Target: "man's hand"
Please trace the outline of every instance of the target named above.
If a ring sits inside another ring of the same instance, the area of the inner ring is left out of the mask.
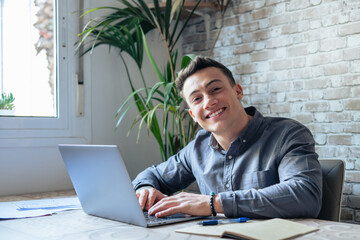
[[[165,195],[156,189],[154,188],[144,188],[146,189],[142,189],[136,192],[137,197],[142,210],[146,210],[147,212],[155,203],[168,196],[166,195]]]
[[[178,213],[182,213],[196,216],[211,216],[210,201],[210,195],[202,195],[183,192],[169,197],[163,198],[150,208],[148,212],[150,215],[154,215],[157,217],[163,217]],[[217,195],[214,200],[214,204],[218,213],[223,212],[219,197]]]

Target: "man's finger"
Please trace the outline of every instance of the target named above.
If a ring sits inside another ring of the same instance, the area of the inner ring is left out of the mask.
[[[145,205],[148,199],[148,190],[142,190],[144,191],[140,191],[139,199],[139,203],[142,210],[144,210]]]
[[[147,200],[145,210],[149,210],[153,205],[156,199],[156,191],[149,191],[149,193],[147,197]]]

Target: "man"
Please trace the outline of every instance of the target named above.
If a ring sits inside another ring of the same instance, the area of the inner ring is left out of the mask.
[[[190,108],[189,112],[191,116],[203,129],[199,131],[195,139],[178,153],[159,165],[153,166],[140,173],[133,182],[141,207],[157,217],[163,217],[180,212],[185,214],[210,216],[223,213],[228,217],[235,217],[270,218],[317,217],[321,207],[322,185],[321,168],[314,150],[314,140],[309,130],[299,123],[291,119],[264,117],[253,107],[244,109],[240,101],[243,97],[243,91],[241,86],[235,82],[231,72],[223,65],[209,58],[196,57],[179,75],[176,81],[176,86]],[[182,193],[169,196],[175,192],[183,189],[196,180],[202,194]]]

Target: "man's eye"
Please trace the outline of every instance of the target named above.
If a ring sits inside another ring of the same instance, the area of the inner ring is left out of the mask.
[[[192,102],[194,103],[200,100],[200,98],[198,97],[194,98],[193,98]]]
[[[218,91],[222,88],[216,87],[218,88],[214,88],[213,91],[214,92]]]

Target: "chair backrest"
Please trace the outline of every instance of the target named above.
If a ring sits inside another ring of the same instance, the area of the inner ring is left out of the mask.
[[[340,214],[342,197],[344,180],[345,165],[343,161],[339,160],[319,160],[322,168],[323,188],[322,203],[322,207],[320,212],[318,216],[318,220],[319,219],[334,221],[340,221]]]

